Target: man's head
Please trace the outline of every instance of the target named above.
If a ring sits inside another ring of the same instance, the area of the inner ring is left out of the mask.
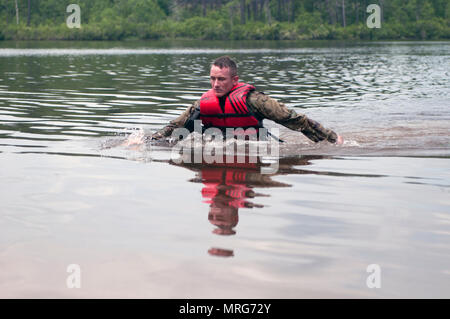
[[[229,206],[230,202],[222,203],[216,201],[211,204],[210,209],[208,216],[208,220],[214,225],[218,227],[212,231],[213,233],[221,235],[233,235],[236,233],[233,228],[238,224],[239,219],[238,212],[238,208],[230,205]]]
[[[237,74],[237,68],[236,64],[232,59],[227,56],[223,56],[216,59],[211,66],[210,75],[211,86],[214,92],[217,97],[221,97],[227,94],[238,82],[239,78]]]

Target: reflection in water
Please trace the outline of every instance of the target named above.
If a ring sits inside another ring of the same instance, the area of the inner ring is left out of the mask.
[[[310,160],[325,158],[322,156],[315,156],[288,158],[280,158],[279,169],[275,174],[269,175],[261,173],[261,169],[264,165],[260,162],[255,163],[251,163],[247,155],[244,163],[218,163],[208,164],[204,162],[196,164],[173,164],[182,166],[197,172],[196,177],[189,182],[205,184],[202,190],[203,202],[209,204],[208,220],[216,227],[213,231],[214,234],[223,236],[236,234],[236,227],[239,221],[239,208],[261,208],[264,206],[249,200],[264,196],[269,196],[271,195],[256,192],[254,188],[291,187],[291,185],[272,180],[273,176],[284,174],[325,174],[322,172],[318,172],[302,170],[293,167],[299,165],[301,166],[308,165]],[[234,251],[231,249],[226,249],[213,247],[207,251],[211,255],[226,257],[234,256]]]

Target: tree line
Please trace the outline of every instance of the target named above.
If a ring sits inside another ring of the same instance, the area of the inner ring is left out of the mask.
[[[256,40],[260,39],[281,40],[323,39],[450,39],[450,2],[446,0],[280,0],[90,0],[71,0],[66,2],[59,0],[1,0],[0,5],[0,39],[29,39],[106,40],[175,38],[234,40]],[[81,29],[69,29],[66,24],[67,13],[65,8],[71,3],[77,3],[81,10]],[[370,14],[365,10],[369,4],[377,4],[381,9],[381,29],[371,29],[367,27],[366,20]]]

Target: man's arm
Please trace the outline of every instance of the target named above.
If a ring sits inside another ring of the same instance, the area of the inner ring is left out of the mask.
[[[319,123],[310,119],[305,115],[296,113],[293,109],[288,109],[285,105],[266,95],[263,93],[254,91],[249,94],[247,101],[250,107],[265,118],[272,120],[280,124],[293,130],[302,132],[306,137],[315,142],[326,140],[332,143],[342,144],[343,141],[341,137],[331,130],[325,128]]]
[[[192,115],[197,108],[199,108],[199,101],[196,101],[190,106],[179,116],[175,119],[169,122],[170,123],[163,128],[152,135],[151,138],[153,140],[157,140],[166,137],[171,136],[173,130],[177,128],[184,127],[184,126],[188,120]]]

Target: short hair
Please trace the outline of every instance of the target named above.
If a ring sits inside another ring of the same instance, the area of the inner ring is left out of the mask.
[[[214,61],[211,66],[216,66],[220,68],[220,69],[225,68],[229,68],[230,72],[230,74],[232,77],[237,75],[237,66],[235,62],[228,56],[221,56]]]

